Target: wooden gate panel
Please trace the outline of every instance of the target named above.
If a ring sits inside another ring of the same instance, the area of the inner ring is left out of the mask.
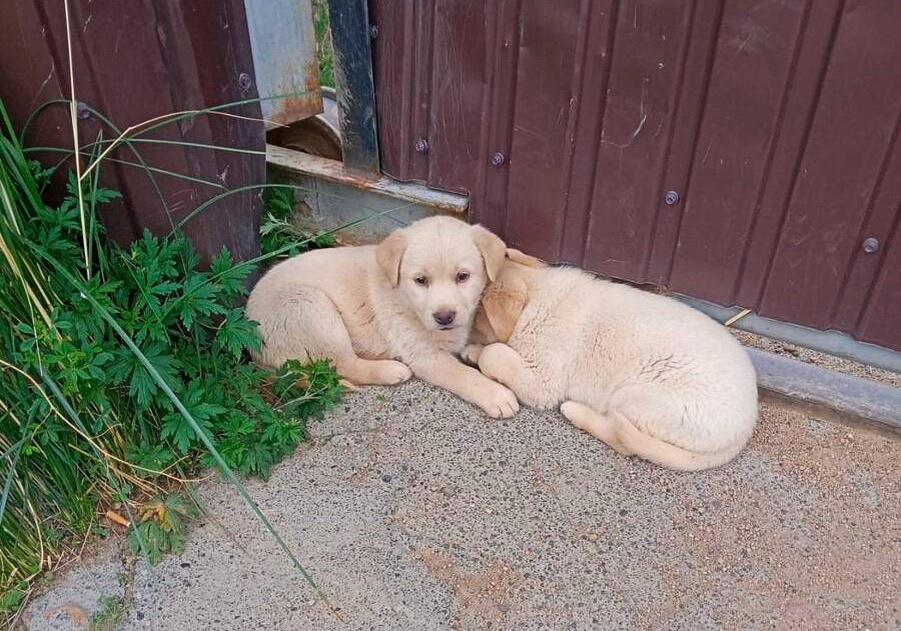
[[[374,15],[399,20],[405,32],[376,44],[377,93],[381,103],[403,104],[379,115],[381,137],[404,138],[400,149],[392,139],[382,143],[383,159],[388,174],[471,195],[471,219],[485,223],[516,248],[631,282],[663,284],[673,291],[728,305],[741,305],[765,316],[813,327],[846,331],[863,340],[901,349],[901,326],[894,324],[901,309],[898,232],[901,209],[901,37],[901,4],[894,0],[788,0],[760,3],[731,0],[564,0],[560,2],[440,0],[423,3],[370,0]],[[429,112],[427,170],[411,167],[412,144],[422,131],[422,112]],[[380,34],[399,26],[378,24]],[[401,88],[401,98],[384,92]]]
[[[667,162],[667,153],[675,133],[676,104],[684,75],[680,70],[688,45],[686,25],[696,16],[693,6],[677,1],[643,2],[619,6],[603,122],[600,133],[594,182],[583,262],[590,268],[612,276],[644,278],[644,268],[652,245],[658,210],[659,190]],[[582,116],[592,116],[587,110]]]
[[[851,3],[846,10],[838,30],[821,90],[818,106],[811,120],[811,128],[761,305],[760,312],[779,319],[807,323],[818,328],[835,327],[833,319],[855,258],[869,255],[862,249],[862,231],[878,197],[881,174],[886,171],[901,104],[901,40],[896,33],[901,20],[901,3],[892,0]],[[890,201],[893,214],[900,199]],[[885,241],[888,234],[872,235]]]
[[[729,304],[734,300],[734,290],[744,268],[744,257],[763,189],[767,182],[773,147],[778,135],[782,110],[789,89],[794,52],[803,36],[806,5],[784,3],[762,12],[758,5],[738,2],[726,4],[716,45],[713,68],[706,96],[702,123],[696,140],[690,180],[685,190],[679,192],[684,201],[678,240],[668,283],[679,291],[714,302]],[[677,204],[672,209],[662,208],[662,213],[679,213]]]
[[[571,163],[573,126],[575,122],[574,82],[579,81],[586,34],[587,18],[590,2],[585,0],[567,0],[563,2],[531,4],[522,14],[520,50],[518,64],[511,144],[491,148],[489,159],[492,168],[509,168],[508,199],[506,217],[506,233],[525,250],[555,255],[562,233],[564,214],[555,209],[564,208],[568,187],[568,174]]]

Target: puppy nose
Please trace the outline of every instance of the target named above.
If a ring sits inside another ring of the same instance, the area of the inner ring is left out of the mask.
[[[433,315],[434,320],[441,326],[445,326],[449,325],[453,322],[456,315],[456,311],[442,311],[438,312],[434,312]]]

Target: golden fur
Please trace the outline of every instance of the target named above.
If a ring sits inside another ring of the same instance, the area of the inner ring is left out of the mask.
[[[576,269],[546,266],[539,260],[511,249],[496,281],[482,296],[482,309],[476,318],[471,345],[464,350],[464,359],[477,364],[484,374],[510,387],[523,403],[540,408],[560,407],[561,412],[574,424],[624,454],[636,454],[661,465],[680,470],[696,470],[722,465],[739,453],[751,434],[757,418],[756,372],[743,348],[723,327],[698,312],[674,300],[596,278]]]
[[[448,217],[430,217],[391,234],[377,246],[344,247],[307,252],[274,266],[258,283],[248,299],[247,316],[258,323],[265,344],[255,360],[273,369],[287,360],[333,359],[340,375],[353,384],[397,384],[414,375],[449,390],[486,411],[492,417],[511,416],[519,407],[511,391],[455,358],[466,343],[483,288],[497,275],[505,257],[505,244],[488,230]]]

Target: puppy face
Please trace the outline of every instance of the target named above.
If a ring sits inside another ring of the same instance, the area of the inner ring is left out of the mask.
[[[378,246],[376,254],[381,268],[427,330],[451,330],[462,327],[469,328],[483,290],[488,282],[494,279],[504,259],[505,246],[499,238],[480,226],[471,226],[461,221],[446,217],[433,217],[418,221],[405,229],[393,233]]]

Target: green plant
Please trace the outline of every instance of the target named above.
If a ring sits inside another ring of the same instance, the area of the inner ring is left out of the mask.
[[[285,258],[296,255],[308,248],[330,247],[336,243],[332,233],[322,232],[312,236],[297,226],[292,220],[296,203],[295,188],[285,184],[280,186],[276,181],[273,186],[264,190],[265,214],[261,223],[261,251],[266,252],[280,252],[278,258]]]
[[[105,240],[96,209],[118,195],[98,186],[101,143],[94,143],[89,166],[67,178],[67,194],[61,204],[47,204],[45,193],[54,171],[25,158],[26,153],[0,103],[0,453],[0,611],[16,610],[32,578],[62,553],[69,538],[93,531],[96,508],[117,503],[134,526],[131,539],[153,562],[161,552],[178,550],[192,506],[169,492],[204,464],[215,464],[234,485],[287,552],[285,546],[231,471],[263,476],[305,436],[305,420],[335,403],[342,393],[337,376],[325,361],[304,367],[292,362],[273,375],[245,361],[246,352],[259,348],[259,335],[240,307],[252,265],[234,262],[225,249],[214,259],[208,271],[199,269],[199,259],[190,242],[177,230],[165,238],[146,234],[126,249]]]
[[[179,553],[183,550],[185,539],[186,523],[198,515],[196,507],[180,495],[169,494],[157,496],[142,505],[140,512],[140,520],[129,532],[129,542],[134,552],[140,552],[143,546],[147,551],[148,561],[152,564],[158,563],[164,553]]]
[[[111,597],[105,597],[100,599],[101,609],[93,613],[88,620],[88,625],[89,631],[112,631],[117,628],[120,622],[124,619],[127,609],[127,605],[121,598]]]
[[[319,65],[321,85],[335,88],[333,56],[333,47],[332,43],[327,0],[313,0],[313,20],[316,43],[316,52]]]

